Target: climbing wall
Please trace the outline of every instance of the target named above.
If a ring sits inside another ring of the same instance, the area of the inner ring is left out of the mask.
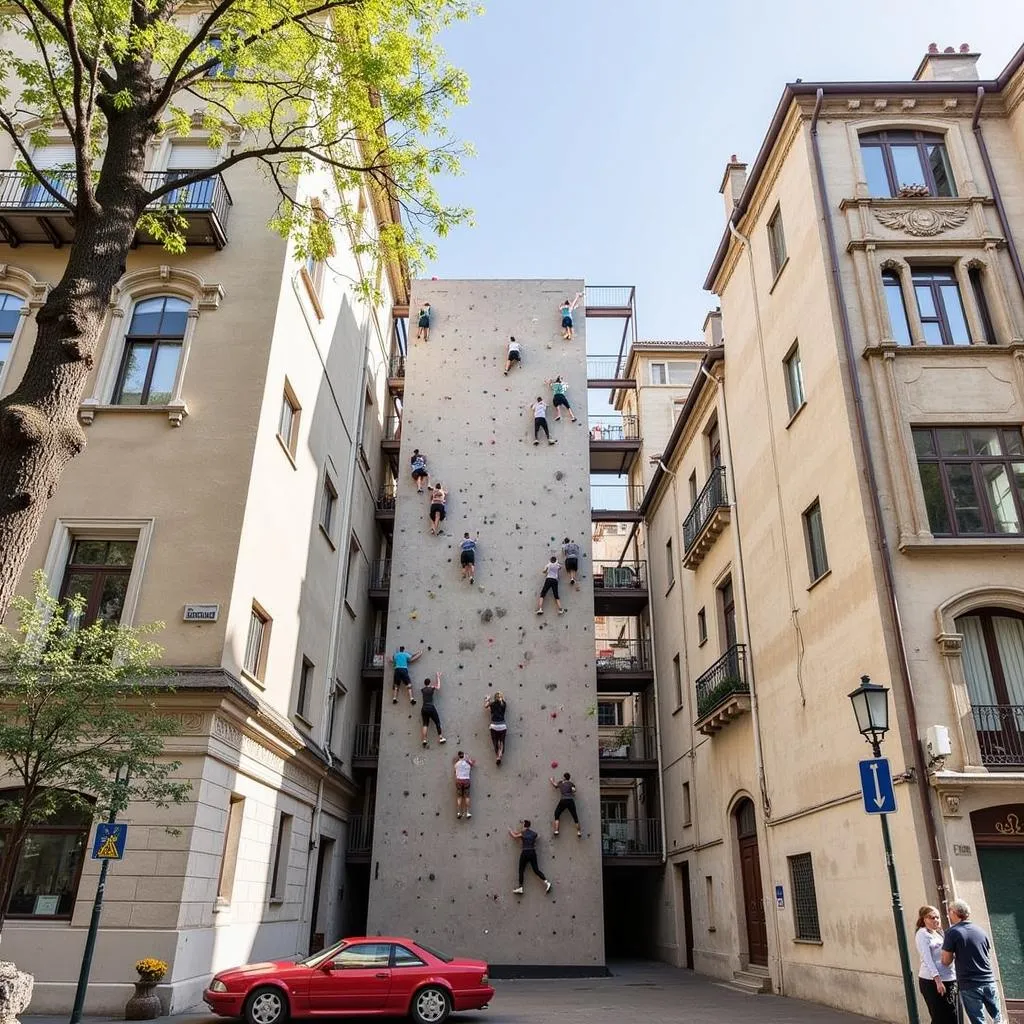
[[[593,601],[590,555],[589,443],[586,422],[585,324],[578,306],[574,342],[562,341],[558,305],[584,288],[582,281],[417,281],[410,302],[410,337],[415,333],[415,312],[425,300],[433,306],[429,343],[411,342],[407,365],[387,644],[425,652],[410,668],[418,696],[424,678],[441,670],[444,684],[435,701],[449,742],[441,747],[431,725],[428,750],[420,745],[420,705],[390,704],[390,666],[386,670],[368,921],[369,933],[408,935],[456,954],[478,956],[498,965],[598,968],[604,964]],[[564,616],[558,617],[549,595],[543,617],[535,614],[544,565],[569,535],[586,551],[578,593],[561,581]],[[426,454],[432,482],[441,481],[448,490],[448,513],[442,537],[430,536],[427,494],[417,494],[407,469],[414,447]],[[554,882],[551,894],[528,872],[523,896],[514,896],[519,847],[507,834],[524,816],[533,820],[541,869]],[[579,840],[567,814],[558,839],[551,837],[551,818],[558,795],[547,780],[567,770],[573,774],[585,838]],[[500,688],[508,701],[508,738],[503,764],[496,767],[483,698]],[[456,820],[453,759],[460,748],[477,761],[472,780],[472,820]],[[580,423],[555,422],[545,379],[561,374]],[[544,394],[555,445],[533,446],[533,416],[527,405]],[[459,543],[467,530],[479,540],[475,586],[459,578]],[[509,334],[522,343],[522,365],[502,376]]]

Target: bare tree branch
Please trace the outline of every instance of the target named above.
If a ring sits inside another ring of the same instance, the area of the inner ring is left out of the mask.
[[[153,110],[160,111],[169,99],[172,92],[168,90],[168,83],[174,83],[185,67],[191,57],[200,46],[206,41],[219,18],[229,10],[235,4],[237,0],[221,0],[199,27],[189,42],[181,51],[167,74],[163,88],[153,104]],[[217,66],[215,61],[212,66]]]
[[[29,171],[50,195],[62,206],[71,212],[75,213],[75,206],[56,189],[51,184],[37,167],[27,149],[19,137],[15,126],[9,113],[0,109],[0,124],[10,137],[26,163]]]

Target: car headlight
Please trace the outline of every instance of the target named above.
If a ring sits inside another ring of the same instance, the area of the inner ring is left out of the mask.
[[[214,992],[225,992],[228,990],[226,984],[221,980],[215,977],[210,984],[210,990]]]

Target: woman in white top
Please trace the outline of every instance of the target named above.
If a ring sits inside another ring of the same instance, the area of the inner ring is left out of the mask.
[[[510,338],[507,349],[507,357],[504,373],[506,376],[514,365],[521,365],[521,347],[513,335]]]
[[[542,397],[538,396],[535,402],[530,404],[534,419],[534,436],[533,445],[539,445],[539,432],[543,429],[549,445],[557,443],[550,435],[547,418],[546,419],[547,406]]]
[[[929,1010],[931,1024],[957,1024],[957,988],[954,969],[941,963],[943,936],[940,916],[936,907],[924,906],[919,909],[916,925],[915,943],[921,960],[919,972],[919,988]]]

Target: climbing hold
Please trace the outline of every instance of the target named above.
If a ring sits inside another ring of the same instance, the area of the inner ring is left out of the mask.
[[[553,769],[557,769],[559,765],[559,761],[555,760],[551,762],[551,768]]]

